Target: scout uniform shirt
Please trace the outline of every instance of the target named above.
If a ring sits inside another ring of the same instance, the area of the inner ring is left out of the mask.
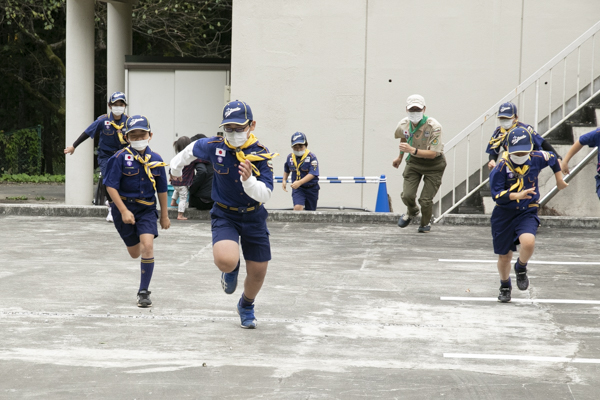
[[[486,151],[487,154],[493,155],[497,156],[507,150],[507,144],[506,139],[509,131],[517,127],[522,128],[526,130],[530,133],[533,144],[533,150],[542,150],[542,144],[545,140],[540,135],[536,133],[532,126],[519,122],[515,126],[511,128],[507,131],[502,129],[500,126],[496,128],[487,146]]]
[[[128,142],[126,141],[122,130],[128,117],[127,115],[123,114],[120,120],[114,120],[114,117],[112,113],[102,115],[87,128],[84,132],[91,138],[100,133],[98,150],[111,156],[116,152],[124,147],[128,146]]]
[[[599,128],[580,136],[579,141],[581,145],[591,147],[591,148],[600,146],[600,128]],[[597,171],[600,175],[600,150],[598,153],[598,158]]]
[[[194,142],[193,155],[200,159],[210,161],[214,169],[212,191],[211,196],[214,201],[228,207],[247,208],[258,205],[258,202],[246,194],[243,187],[239,170],[239,161],[236,155],[236,149],[227,146],[222,137],[201,138]],[[252,162],[256,169],[252,174],[260,181],[264,183],[269,190],[273,191],[273,176],[272,161],[265,157],[265,159]],[[259,157],[263,155],[269,155],[268,149],[256,141],[244,149],[240,149],[244,154]]]
[[[408,144],[419,150],[432,150],[437,152],[437,157],[442,155],[444,146],[441,140],[442,128],[441,124],[433,118],[429,117],[425,123],[412,134],[411,133],[411,123],[407,117],[399,122],[395,132],[395,138],[406,138]],[[419,154],[415,155],[408,155],[407,161],[411,157],[421,158]]]
[[[105,186],[116,189],[121,196],[122,199],[147,205],[151,205],[155,203],[155,193],[162,193],[167,192],[167,181],[165,169],[161,166],[150,168],[151,164],[157,162],[161,164],[164,160],[147,146],[143,155],[131,147],[128,147],[120,151],[109,159],[107,167],[107,172],[104,182]],[[144,160],[150,155],[146,165],[137,158],[136,155]]]
[[[490,187],[492,196],[498,207],[505,209],[520,210],[525,210],[531,207],[539,207],[537,203],[540,197],[538,179],[538,175],[543,168],[550,166],[554,173],[560,171],[560,167],[555,154],[551,152],[541,151],[532,151],[528,160],[522,165],[514,165],[510,160],[508,153],[504,153],[502,158],[490,174]],[[535,195],[530,199],[510,200],[509,196],[511,192],[518,192],[536,187]]]
[[[305,156],[296,156],[292,153],[288,155],[284,168],[285,173],[291,173],[292,179],[292,183],[298,180],[303,179],[306,175],[311,174],[315,176],[312,180],[302,185],[301,188],[308,188],[318,184],[319,176],[319,167],[317,158],[311,151]],[[296,166],[294,162],[294,156],[297,164],[300,174],[298,178]]]

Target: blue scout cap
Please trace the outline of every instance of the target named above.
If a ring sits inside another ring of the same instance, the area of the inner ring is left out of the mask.
[[[116,91],[118,92],[115,92],[110,96],[109,101],[110,104],[115,103],[115,102],[120,100],[127,104],[126,97],[124,93],[122,92]]]
[[[510,102],[507,102],[502,104],[499,108],[498,115],[499,119],[500,117],[507,118],[513,118],[517,116],[517,109],[516,105]]]
[[[128,118],[125,124],[125,133],[128,133],[133,130],[138,129],[146,131],[151,131],[150,125],[148,120],[145,116],[139,115],[135,115]]]
[[[300,132],[297,132],[293,134],[291,140],[291,145],[293,146],[297,144],[306,144],[307,142],[305,134],[304,134]]]
[[[518,152],[529,152],[533,150],[533,145],[531,135],[525,128],[518,127],[511,130],[508,134],[507,140],[508,146],[508,153],[510,154]]]
[[[243,125],[254,119],[252,113],[250,106],[245,103],[241,101],[236,100],[230,102],[226,104],[223,110],[223,118],[222,122],[220,126],[227,124],[234,124]]]

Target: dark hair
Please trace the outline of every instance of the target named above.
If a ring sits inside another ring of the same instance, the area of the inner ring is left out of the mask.
[[[186,136],[182,136],[173,143],[173,147],[174,147],[176,153],[180,152],[184,149],[192,142],[190,138]]]
[[[191,142],[193,142],[199,139],[203,138],[207,138],[207,136],[201,133],[197,134],[191,137]]]

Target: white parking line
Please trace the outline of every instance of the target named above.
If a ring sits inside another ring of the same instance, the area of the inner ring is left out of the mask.
[[[510,302],[519,303],[543,303],[566,304],[591,304],[600,305],[600,300],[583,300],[561,299],[518,299],[513,298]],[[496,302],[499,300],[494,297],[440,297],[440,300],[445,301],[468,301],[491,302]]]
[[[530,361],[548,362],[567,363],[597,364],[600,364],[600,359],[573,358],[567,357],[551,357],[531,356],[509,355],[479,354],[449,353],[443,353],[444,358],[480,359],[503,360]]]
[[[566,261],[546,261],[530,260],[527,264],[536,264],[559,265],[600,265],[600,262],[588,262]],[[481,260],[459,259],[438,259],[439,262],[444,262],[467,263],[497,263],[497,259],[495,260],[492,259],[488,260]],[[516,259],[512,261],[516,263]]]

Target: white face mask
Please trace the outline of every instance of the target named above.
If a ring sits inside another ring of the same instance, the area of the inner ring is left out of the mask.
[[[229,144],[235,147],[241,147],[248,139],[248,131],[240,132],[235,132],[235,131],[230,133],[226,132],[224,134]]]
[[[124,112],[125,111],[125,107],[123,106],[114,106],[111,108],[113,115],[117,116],[121,116]]]
[[[412,122],[414,124],[418,124],[422,119],[424,114],[423,110],[418,112],[408,112],[408,117],[411,123]]]
[[[524,164],[529,158],[529,154],[522,156],[520,156],[520,157],[513,154],[511,154],[510,157],[511,161],[515,164],[520,165]]]
[[[148,145],[149,143],[149,139],[147,139],[145,140],[132,141],[131,143],[131,147],[139,151],[143,151]]]
[[[499,119],[500,126],[505,130],[508,130],[514,123],[513,119],[510,119],[503,118]]]
[[[304,155],[305,151],[306,150],[298,150],[300,151],[293,150],[293,152],[296,156],[300,157]]]

